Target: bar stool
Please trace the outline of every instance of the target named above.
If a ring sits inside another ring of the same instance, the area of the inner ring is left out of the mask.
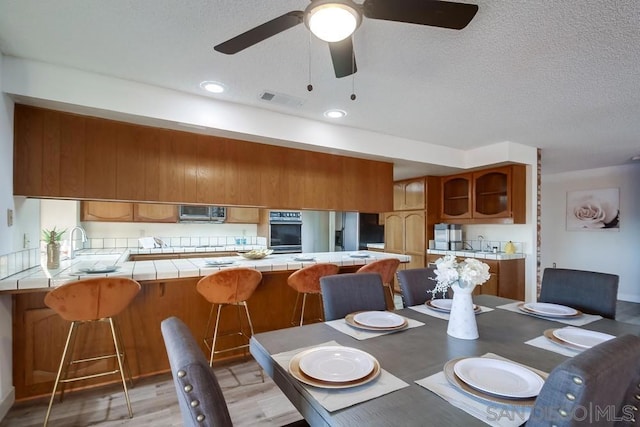
[[[302,295],[302,302],[299,326],[303,325],[307,294],[318,295],[321,309],[320,311],[322,314],[322,297],[320,287],[320,278],[324,276],[338,274],[339,268],[337,265],[328,263],[320,263],[305,267],[292,273],[287,280],[288,285],[298,292],[292,316],[291,323],[293,325],[296,312],[301,293]],[[321,318],[317,320],[323,320]]]
[[[211,345],[209,345],[209,338],[205,336],[204,343],[211,350],[209,363],[212,367],[214,354],[248,347],[250,337],[253,333],[253,328],[246,301],[250,298],[262,279],[262,275],[259,271],[249,268],[234,268],[220,270],[204,277],[196,284],[196,290],[212,305],[205,333],[208,334],[216,305],[217,311]],[[247,338],[247,344],[237,346],[217,351],[215,350],[222,307],[235,305],[238,312],[239,332],[224,335],[239,335]],[[243,306],[249,326],[250,336],[244,332],[240,318],[240,306]]]
[[[382,259],[374,261],[368,264],[366,264],[356,271],[356,273],[380,273],[382,280],[384,286],[389,288],[392,306],[394,307],[394,297],[393,280],[400,263],[399,259],[393,258],[389,258],[387,259]]]
[[[45,296],[44,302],[62,318],[71,322],[44,422],[44,426],[47,425],[58,384],[88,379],[119,373],[121,378],[130,419],[133,417],[124,371],[124,367],[131,382],[131,375],[126,358],[119,327],[114,317],[122,312],[131,302],[140,290],[140,283],[127,278],[107,277],[101,277],[70,282],[54,289]],[[109,322],[115,353],[74,360],[73,356],[76,334],[80,325],[90,324],[99,321]],[[74,377],[68,377],[68,370],[71,365],[102,360],[111,358],[117,358],[118,368],[104,372]],[[61,387],[61,400],[64,393],[64,387]]]

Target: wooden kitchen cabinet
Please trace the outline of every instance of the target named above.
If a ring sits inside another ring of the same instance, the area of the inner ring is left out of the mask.
[[[178,206],[176,205],[161,204],[141,203],[133,203],[133,221],[136,222],[172,223],[176,223],[178,220]]]
[[[472,202],[472,175],[468,173],[457,175],[442,177],[441,182],[442,201],[441,206],[441,216],[442,220],[447,220],[466,219],[471,218],[472,210],[471,206]]]
[[[482,220],[487,219],[504,219],[504,223],[513,223],[517,224],[526,223],[526,167],[522,165],[512,165],[503,167],[484,170],[473,173],[473,218]]]
[[[93,221],[116,222],[133,222],[133,203],[115,202],[81,201],[81,221]]]
[[[235,223],[254,224],[258,224],[260,220],[259,212],[259,208],[243,207],[226,207],[226,216],[225,223]]]
[[[481,286],[477,286],[474,290],[474,295],[484,294],[495,295],[506,298],[523,301],[525,292],[525,258],[501,260],[479,259],[482,262],[486,263],[489,267],[490,279]],[[435,261],[444,256],[437,254],[427,254],[427,264],[435,263]],[[458,262],[464,261],[462,257],[457,257]]]
[[[309,209],[370,212],[387,212],[393,209],[393,163],[289,148],[167,129],[162,129],[17,104],[14,111],[14,192],[16,196],[175,204],[204,204],[228,206],[262,206],[277,209]],[[407,200],[414,194],[411,189]]]
[[[385,252],[409,255],[411,259],[409,263],[400,265],[402,269],[420,268],[425,266],[425,262],[426,250],[425,246],[426,232],[425,211],[412,211],[392,212],[385,214]],[[400,292],[399,286],[394,277],[394,287],[396,292]]]
[[[502,167],[487,169],[475,172],[442,177],[441,182],[442,200],[440,217],[442,221],[461,223],[492,223],[521,224],[526,223],[526,165],[510,165]]]
[[[425,189],[425,177],[394,182],[393,191],[394,211],[411,210],[421,210],[425,209],[426,192]]]

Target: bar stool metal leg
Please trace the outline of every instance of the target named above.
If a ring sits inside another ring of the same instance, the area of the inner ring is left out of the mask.
[[[218,306],[215,325],[212,344],[211,347],[211,351],[209,364],[212,368],[212,366],[215,350],[215,346],[217,338],[219,323],[220,316],[222,305],[223,304],[218,304]],[[212,306],[212,312],[214,307],[215,306]]]
[[[133,416],[133,414],[127,388],[126,381],[124,373],[123,364],[123,354],[121,354],[120,346],[117,338],[116,331],[114,324],[114,319],[110,317],[109,320],[111,331],[116,353],[116,357],[118,362],[120,375],[122,382],[126,400],[129,416],[131,419]]]
[[[57,388],[59,383],[69,347],[70,342],[76,326],[76,322],[72,322],[69,330],[62,356],[54,384],[54,386],[49,403],[44,422],[44,427],[47,426],[50,415],[51,409]]]

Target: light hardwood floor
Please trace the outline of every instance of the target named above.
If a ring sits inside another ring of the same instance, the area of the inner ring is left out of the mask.
[[[63,402],[55,401],[52,410],[49,426],[53,427],[62,426],[98,426],[102,427],[117,426],[179,426],[183,425],[171,374],[164,374],[136,381],[130,392],[130,396],[134,417],[129,419],[121,385],[111,385],[92,390],[67,394]],[[252,360],[215,367],[215,371],[223,391],[233,422],[235,426],[261,426],[266,427],[281,426],[303,418],[267,375],[262,378],[259,366]],[[21,427],[42,426],[48,403],[48,399],[15,404],[4,419],[0,423],[0,427]]]

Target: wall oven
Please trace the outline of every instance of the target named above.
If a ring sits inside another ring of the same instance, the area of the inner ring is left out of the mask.
[[[269,216],[269,248],[276,253],[298,253],[302,252],[302,216],[300,211],[270,211]]]

